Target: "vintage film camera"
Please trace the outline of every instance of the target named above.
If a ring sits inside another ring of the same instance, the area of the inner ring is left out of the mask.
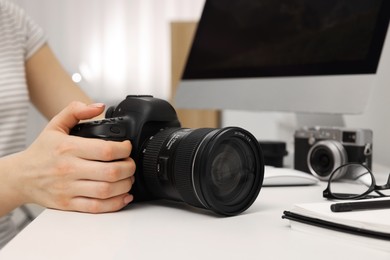
[[[78,124],[72,129],[71,134],[83,137],[97,138],[116,141],[130,140],[133,148],[131,155],[138,167],[135,174],[136,180],[131,192],[134,196],[135,201],[139,201],[155,199],[166,199],[185,202],[194,206],[211,210],[222,215],[236,215],[250,207],[257,197],[262,185],[264,174],[264,165],[262,151],[256,138],[246,130],[236,127],[187,129],[181,127],[174,108],[166,101],[148,96],[128,96],[116,107],[110,107],[106,113],[106,118],[102,120]]]
[[[351,162],[361,163],[371,169],[372,163],[373,133],[368,129],[352,129],[333,127],[305,127],[297,130],[294,135],[295,145],[294,165],[295,169],[310,173],[322,180],[328,180],[332,172],[339,166]]]

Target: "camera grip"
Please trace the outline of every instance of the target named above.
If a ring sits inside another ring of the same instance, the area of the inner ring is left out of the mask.
[[[117,141],[122,141],[126,139],[126,128],[124,124],[124,121],[122,117],[112,118],[95,121],[77,124],[70,132],[71,136],[72,135],[89,138],[97,138],[106,140]]]

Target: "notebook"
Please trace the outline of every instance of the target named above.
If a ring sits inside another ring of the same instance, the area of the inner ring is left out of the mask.
[[[376,246],[390,251],[390,209],[365,210],[348,212],[339,212],[335,213],[330,210],[330,205],[336,202],[322,202],[320,203],[314,203],[296,204],[290,211],[284,211],[282,218],[290,220],[290,226],[294,229],[319,233],[318,227],[338,232],[351,234],[355,236],[360,236],[375,239],[370,241]],[[369,243],[367,240],[365,243]]]

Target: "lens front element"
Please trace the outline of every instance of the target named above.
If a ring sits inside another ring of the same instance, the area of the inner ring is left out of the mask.
[[[194,182],[198,197],[206,207],[211,209],[218,213],[226,215],[235,215],[247,209],[256,199],[262,184],[264,172],[264,165],[261,150],[256,139],[245,130],[238,128],[225,128],[210,132],[205,138],[194,157]]]
[[[230,141],[224,141],[220,146],[216,152],[216,155],[212,163],[210,174],[210,179],[213,190],[215,197],[224,200],[232,200],[240,189],[239,186],[246,182],[245,181],[249,173],[244,169],[247,167],[251,167],[253,172],[253,160],[248,165],[244,157],[245,153],[242,148],[241,150],[240,144],[235,142],[237,140],[232,140]]]
[[[245,199],[250,194],[248,194],[251,190],[250,185],[252,185],[256,176],[256,158],[254,158],[254,154],[248,145],[238,138],[231,139],[222,141],[211,159],[210,176],[205,176],[212,198],[216,200],[220,203],[229,204],[233,205]]]

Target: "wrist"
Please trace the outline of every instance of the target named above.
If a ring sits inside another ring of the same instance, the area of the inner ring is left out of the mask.
[[[23,184],[19,180],[23,173],[24,165],[20,153],[10,155],[0,158],[0,205],[1,203],[0,212],[0,216],[4,215],[10,212],[16,208],[26,203],[26,202],[20,188]]]

